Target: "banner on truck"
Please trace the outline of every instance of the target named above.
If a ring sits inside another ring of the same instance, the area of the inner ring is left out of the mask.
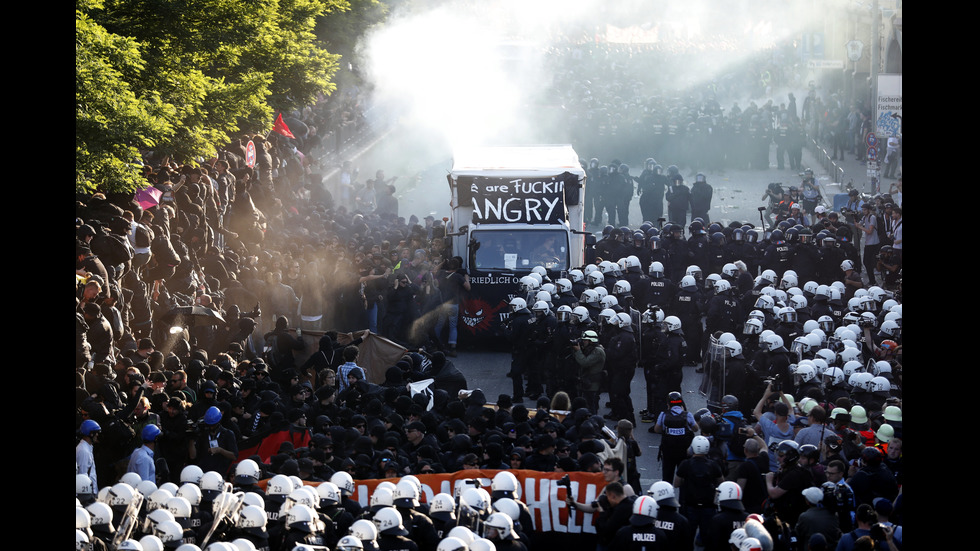
[[[471,204],[473,208],[473,222],[490,224],[505,223],[530,224],[551,224],[564,223],[567,219],[565,196],[565,188],[579,185],[577,176],[568,172],[559,174],[530,178],[525,177],[511,178],[464,177],[458,179],[459,204]]]

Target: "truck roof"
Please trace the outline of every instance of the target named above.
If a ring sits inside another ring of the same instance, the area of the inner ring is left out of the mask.
[[[530,172],[540,172],[554,174],[565,172],[584,175],[579,158],[572,146],[567,145],[496,146],[468,147],[457,148],[454,152],[452,173],[454,176],[465,175],[485,175],[489,171],[495,171],[497,176],[505,177],[509,175],[526,175]]]

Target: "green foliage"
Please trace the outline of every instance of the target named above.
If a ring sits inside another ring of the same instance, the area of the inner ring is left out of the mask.
[[[153,147],[172,137],[173,106],[161,100],[159,94],[139,95],[132,89],[126,75],[137,75],[145,68],[136,41],[110,33],[80,12],[76,10],[76,191],[93,191],[97,189],[134,189],[139,181],[140,149]]]
[[[76,0],[77,188],[113,191],[135,187],[140,151],[150,151],[186,162],[211,155],[242,130],[257,132],[270,130],[275,112],[309,105],[319,93],[330,93],[335,87],[331,79],[337,69],[339,56],[328,53],[314,34],[317,20],[329,13],[347,11],[347,0]]]

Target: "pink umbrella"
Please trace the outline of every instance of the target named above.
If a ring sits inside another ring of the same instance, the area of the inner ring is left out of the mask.
[[[135,198],[143,209],[149,209],[159,204],[163,192],[152,186],[136,191]]]

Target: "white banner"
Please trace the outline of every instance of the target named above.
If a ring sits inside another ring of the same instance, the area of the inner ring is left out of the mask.
[[[902,132],[902,74],[880,74],[878,78],[878,95],[876,103],[876,133],[880,136],[899,136]]]

